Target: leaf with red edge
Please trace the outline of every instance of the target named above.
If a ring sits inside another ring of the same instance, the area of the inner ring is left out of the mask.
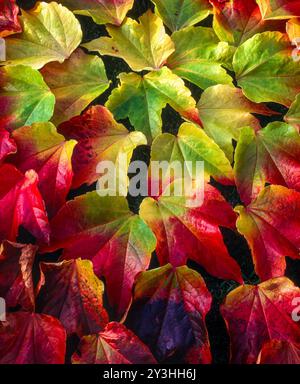
[[[191,197],[174,195],[172,188],[176,189],[176,183],[183,182],[179,179],[166,187],[159,197],[155,198],[149,197],[144,199],[140,207],[140,215],[150,227],[156,235],[158,244],[156,250],[160,264],[163,265],[170,262],[173,266],[178,266],[186,264],[187,260],[191,259],[195,261],[205,268],[207,272],[221,279],[232,279],[242,283],[241,271],[235,260],[231,258],[224,244],[221,232],[218,226],[222,226],[234,229],[235,227],[236,216],[231,207],[225,200],[217,189],[208,184],[204,184],[204,192],[200,185]],[[204,198],[202,205],[198,205],[197,199],[201,200],[201,191]]]
[[[142,273],[138,278],[135,288],[133,305],[129,314],[129,318],[136,333],[150,348],[160,362],[172,356],[182,356],[188,364],[206,364],[211,362],[210,346],[205,321],[206,316],[211,306],[212,298],[200,274],[186,266],[175,267],[168,264],[162,267]]]
[[[293,303],[293,299],[300,296],[300,288],[296,287],[289,279],[283,277],[281,278],[271,279],[256,286],[244,285],[237,288],[228,294],[224,303],[221,307],[221,313],[225,320],[230,335],[231,347],[231,362],[236,363],[255,363],[257,359],[264,342],[274,339],[292,342],[290,343],[300,344],[300,326],[292,319]]]
[[[127,169],[132,156],[133,151],[137,146],[147,144],[145,136],[140,132],[130,132],[121,124],[117,123],[109,110],[102,106],[98,105],[87,110],[83,115],[75,117],[67,122],[61,124],[58,129],[67,139],[74,139],[78,141],[78,145],[75,148],[72,161],[74,173],[73,184],[73,188],[77,188],[84,183],[91,184],[99,178],[97,171],[97,166],[100,162],[107,161],[112,161],[118,169],[117,174],[122,173],[127,175]],[[120,160],[121,156],[125,156],[125,162],[126,170]],[[126,177],[126,185],[121,187],[127,188],[128,181]]]
[[[49,216],[52,217],[64,203],[71,186],[73,176],[71,159],[74,147],[77,142],[74,140],[66,141],[63,136],[57,133],[55,126],[51,123],[36,123],[29,126],[25,126],[14,131],[12,136],[17,145],[18,150],[12,159],[15,165],[23,172],[33,168],[39,176],[39,181],[38,185],[45,202]]]
[[[219,0],[210,0],[214,8],[214,12],[213,27],[217,35],[221,41],[226,41],[236,46],[238,46],[256,34],[266,31],[279,30],[284,32],[285,22],[263,21],[260,10],[255,0],[233,0],[229,1]]]
[[[14,153],[18,150],[14,141],[10,136],[9,132],[2,128],[0,128],[0,162],[4,159],[10,154]]]
[[[285,255],[295,259],[299,259],[300,241],[300,193],[282,186],[277,186],[273,185],[265,188],[251,204],[246,207],[239,206],[234,209],[240,214],[237,223],[238,231],[245,237],[251,249],[253,259],[257,275],[263,280],[284,275],[286,266]]]
[[[4,297],[6,304],[6,308],[19,306],[20,305],[23,310],[33,311],[35,307],[35,298],[32,274],[32,268],[37,248],[37,246],[20,244],[4,241],[0,246],[0,297]]]
[[[261,351],[259,355],[257,363],[260,364],[300,364],[300,345],[295,345],[288,341],[284,340],[271,340],[264,343]]]
[[[78,347],[78,352],[75,352],[72,358],[72,363],[75,364],[155,364],[156,362],[147,346],[142,343],[136,336],[121,323],[111,322],[106,327],[104,331],[96,335],[83,336]]]
[[[63,364],[65,360],[66,342],[66,333],[60,322],[51,316],[40,314],[24,312],[8,313],[7,318],[5,322],[0,322],[0,364]]]
[[[242,200],[246,205],[256,198],[259,193],[264,187],[266,182],[282,185],[300,191],[300,136],[298,130],[292,126],[281,122],[275,122],[268,125],[263,129],[256,131],[252,128],[246,127],[241,131],[235,154],[235,165],[234,165],[236,184]]]
[[[18,15],[19,9],[17,5],[15,0],[1,0],[0,5],[0,37],[4,37],[12,34],[21,32],[22,30],[20,23],[18,19]]]
[[[108,315],[103,307],[102,298],[104,290],[104,284],[94,275],[92,262],[88,260],[81,260],[80,258],[75,260],[65,261],[58,263],[41,263],[41,278],[39,286],[40,290],[38,298],[38,305],[41,312],[58,318],[66,329],[68,335],[75,333],[80,336],[98,332],[102,330],[108,322]]]
[[[52,240],[50,247],[44,247],[42,251],[53,251],[60,248],[64,249],[62,259],[72,259],[80,257],[92,260],[95,272],[98,277],[104,276],[107,284],[107,291],[109,300],[119,316],[123,315],[131,302],[131,292],[135,277],[140,272],[148,268],[152,251],[154,251],[156,242],[155,237],[151,231],[143,221],[129,210],[126,198],[110,196],[102,197],[95,191],[78,197],[64,205],[51,222]]]
[[[13,166],[5,163],[0,169],[0,241],[5,239],[15,241],[18,234],[19,225],[21,225],[39,240],[48,243],[49,239],[49,225],[44,203],[38,187],[38,176],[35,171],[30,170],[25,173],[25,176]]]
[[[260,8],[262,16],[265,20],[272,19],[280,20],[281,19],[288,19],[294,17],[300,17],[300,0],[256,0]]]

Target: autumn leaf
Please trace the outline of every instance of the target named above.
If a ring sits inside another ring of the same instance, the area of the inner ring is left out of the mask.
[[[23,11],[20,20],[23,32],[15,36],[6,39],[6,56],[7,58],[6,65],[17,65],[21,64],[30,66],[36,69],[40,69],[46,64],[53,61],[57,61],[61,63],[70,56],[80,43],[82,38],[82,31],[79,23],[71,11],[61,5],[54,2],[48,4],[44,2],[39,2],[35,8],[29,11]]]
[[[20,127],[24,125],[29,125],[35,122],[48,121],[52,117],[55,103],[55,98],[46,84],[38,71],[26,66],[20,65],[21,66],[9,67],[5,66],[0,68],[0,111],[1,109],[0,123],[1,127],[10,130]]]
[[[19,9],[17,5],[15,0],[2,0],[0,4],[0,37],[5,37],[12,34],[18,33],[22,31],[20,23],[18,17]]]
[[[167,59],[174,50],[174,45],[171,39],[166,33],[161,19],[149,10],[145,14],[140,17],[138,22],[130,18],[125,19],[124,23],[119,27],[111,25],[106,26],[107,31],[111,37],[101,37],[90,42],[82,45],[90,51],[97,51],[102,55],[107,55],[121,58],[126,61],[133,71],[152,70],[156,70],[162,67],[165,63]]]
[[[238,140],[242,128],[246,126],[250,126],[257,130],[260,126],[259,120],[252,114],[257,114],[270,116],[274,113],[265,106],[250,102],[243,94],[239,88],[235,88],[228,85],[216,85],[205,90],[202,94],[198,104],[199,115],[201,119],[205,131],[219,146],[224,152],[231,162],[233,158],[233,149],[232,140]]]
[[[18,234],[19,226],[21,225],[39,240],[48,243],[49,239],[49,226],[44,204],[40,193],[38,189],[38,176],[35,171],[30,170],[25,173],[25,176],[12,165],[7,164],[0,166],[0,241],[5,239],[15,241]]]
[[[278,0],[256,0],[260,8],[262,16],[265,20],[272,19],[288,19],[294,17],[300,17],[300,0],[284,0],[286,1]]]
[[[7,318],[5,322],[0,322],[0,364],[64,364],[65,360],[66,342],[66,333],[60,322],[53,317],[47,315],[25,312],[7,313]]]
[[[155,237],[145,223],[136,215],[129,211],[128,204],[126,198],[113,196],[100,197],[96,191],[78,197],[74,200],[67,202],[51,222],[52,238],[51,247],[44,247],[43,251],[53,251],[63,247],[62,259],[75,259],[79,257],[92,260],[95,272],[98,277],[104,276],[107,286],[107,293],[111,304],[120,316],[126,311],[131,299],[131,292],[135,277],[140,272],[148,268],[152,251],[155,249]]]
[[[229,185],[234,183],[233,178],[233,173],[231,165],[221,149],[207,136],[204,130],[193,124],[189,123],[185,123],[180,126],[177,136],[167,133],[165,133],[157,137],[154,141],[151,148],[151,161],[156,161],[160,162],[167,161],[171,167],[174,162],[178,162],[182,165],[182,169],[187,162],[191,162],[192,169],[187,170],[192,179],[197,177],[195,170],[193,169],[197,162],[204,162],[204,171],[208,182],[211,176],[220,182]]]
[[[127,13],[133,6],[134,0],[84,0],[86,1],[78,0],[61,0],[60,2],[69,9],[73,11],[76,15],[82,15],[92,17],[95,23],[100,24],[113,24],[119,26],[124,19]],[[48,0],[49,3],[52,0]]]
[[[293,299],[299,297],[300,289],[293,284],[289,279],[285,277],[272,279],[262,283],[257,286],[244,285],[237,288],[228,294],[224,303],[221,307],[221,312],[226,322],[230,337],[231,347],[231,362],[236,363],[251,364],[256,363],[259,354],[264,342],[274,339],[291,342],[296,344],[300,342],[300,331],[299,324],[293,321],[292,317],[293,305]]]
[[[288,36],[279,32],[264,32],[253,37],[240,46],[236,51],[233,60],[233,66],[238,84],[243,90],[246,97],[255,102],[273,102],[282,104],[289,107],[294,100],[295,96],[300,92],[300,64],[293,60],[293,48],[289,40]]]
[[[213,5],[214,9],[213,29],[221,41],[225,41],[235,46],[239,46],[250,38],[257,34],[265,31],[280,30],[284,31],[284,22],[280,23],[277,20],[276,22],[263,20],[260,10],[255,0],[234,0],[230,1],[210,0]]]
[[[234,164],[236,184],[242,200],[246,205],[255,199],[266,183],[283,185],[295,190],[300,191],[300,137],[297,129],[287,124],[279,122],[275,122],[256,132],[251,128],[244,128],[241,132],[235,154],[235,166]]]
[[[287,33],[289,37],[291,42],[297,42],[297,41],[300,37],[300,16],[299,18],[295,18],[291,19],[286,23],[286,27]],[[300,10],[300,6],[299,5],[299,8]],[[300,4],[300,2],[298,3]]]
[[[18,150],[14,141],[10,136],[9,132],[4,129],[0,128],[0,162],[6,158],[9,155],[16,152]]]
[[[299,130],[300,126],[300,92],[296,97],[286,115],[285,116],[285,121],[290,124],[294,126]]]
[[[109,82],[106,76],[105,69],[103,62],[99,57],[85,54],[83,51],[78,49],[71,56],[71,57],[62,64],[57,62],[47,64],[41,71],[45,81],[55,96],[56,100],[54,115],[51,120],[56,124],[62,123],[79,114],[95,99],[103,93],[109,86]]]
[[[285,255],[295,259],[299,259],[300,239],[300,193],[282,186],[272,185],[263,189],[255,200],[251,204],[246,207],[239,206],[234,209],[240,214],[237,223],[238,230],[246,239],[251,249],[252,255],[254,261],[256,274],[263,280],[275,277],[283,276],[286,268]]]
[[[234,48],[230,47],[227,42],[220,42],[214,32],[211,28],[195,27],[190,27],[172,34],[172,39],[175,44],[175,51],[168,59],[167,65],[175,74],[193,83],[203,89],[218,84],[232,84],[232,78],[221,65],[230,68],[234,52]]]
[[[18,306],[25,311],[33,311],[35,307],[35,296],[32,275],[32,269],[37,249],[37,246],[20,244],[5,241],[0,246],[0,297],[4,298],[6,303],[6,308],[13,308]]]
[[[18,147],[18,152],[11,158],[15,165],[23,172],[32,169],[36,171],[39,179],[38,185],[41,193],[45,201],[49,216],[52,217],[64,203],[71,186],[73,174],[71,160],[74,147],[76,144],[76,140],[65,141],[64,137],[57,133],[55,126],[51,123],[36,123],[29,126],[25,126],[14,131],[12,136]]]
[[[89,185],[96,181],[101,176],[97,171],[97,167],[101,162],[108,161],[112,161],[115,165],[117,169],[117,174],[125,175],[125,186],[122,180],[118,179],[119,186],[126,190],[125,195],[127,194],[128,181],[127,174],[128,168],[132,155],[133,151],[137,146],[147,144],[145,136],[140,132],[129,132],[122,124],[118,124],[114,119],[113,115],[104,107],[99,105],[90,108],[80,116],[74,117],[71,120],[60,125],[59,130],[67,139],[76,139],[78,143],[74,150],[72,161],[74,173],[73,184],[74,189],[85,183]],[[125,155],[125,170],[122,159]]]
[[[146,222],[156,235],[157,241],[157,245],[156,252],[161,266],[170,262],[173,266],[180,266],[185,264],[189,258],[195,261],[205,268],[208,273],[221,279],[230,279],[242,282],[241,272],[238,265],[235,260],[231,258],[224,244],[219,225],[233,229],[235,225],[236,217],[230,206],[216,189],[208,184],[203,185],[205,190],[201,191],[201,185],[197,186],[196,190],[192,196],[177,196],[172,193],[172,188],[176,181],[162,191],[160,196],[154,198],[150,197],[144,199],[140,207],[140,216]],[[198,201],[202,191],[204,202],[198,206]]]
[[[106,327],[104,331],[94,335],[85,336],[82,338],[78,347],[78,352],[75,352],[72,358],[72,363],[75,364],[155,364],[156,362],[147,346],[142,343],[134,334],[121,323],[111,322]]]
[[[92,261],[78,259],[56,263],[40,263],[41,279],[39,285],[40,290],[38,298],[39,308],[42,313],[58,318],[66,330],[68,335],[75,333],[80,336],[98,332],[103,330],[108,321],[108,315],[103,307],[102,298],[104,290],[104,284],[94,275]]]
[[[198,23],[204,19],[210,14],[211,10],[210,4],[208,0],[196,0],[198,1],[190,0],[151,0],[155,5],[155,9],[157,14],[161,17],[163,21],[170,31],[176,31],[184,28]]]
[[[210,346],[205,321],[206,316],[211,306],[212,298],[200,274],[186,266],[174,267],[168,264],[162,267],[143,273],[138,277],[134,292],[134,301],[129,317],[132,321],[134,331],[150,348],[159,361],[163,361],[173,356],[181,356],[187,363],[196,364],[207,364],[211,362]]]
[[[269,340],[263,344],[263,347],[259,355],[258,360],[258,364],[300,364],[300,350],[299,345],[295,345],[289,341],[283,340]]]
[[[196,123],[201,124],[196,107],[196,101],[192,98],[190,90],[185,85],[182,79],[165,67],[160,70],[151,72],[142,77],[134,73],[121,73],[119,76],[121,83],[119,87],[114,89],[106,104],[107,108],[113,113],[117,120],[126,118],[128,117],[135,130],[143,132],[147,138],[149,143],[162,132],[162,121],[161,114],[163,109],[168,104],[184,118]]]

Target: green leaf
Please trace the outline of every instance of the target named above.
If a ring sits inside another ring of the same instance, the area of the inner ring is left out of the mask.
[[[208,0],[151,0],[155,5],[156,13],[162,18],[164,22],[171,31],[175,31],[196,24],[204,19],[209,15],[211,11],[211,7]]]
[[[54,114],[52,121],[57,125],[60,123],[80,114],[91,102],[105,91],[109,86],[109,82],[106,76],[105,69],[103,62],[99,57],[87,55],[80,49],[74,52],[70,58],[62,64],[57,63],[50,63],[42,69],[42,73],[46,82],[56,97],[56,104]]]
[[[214,32],[211,28],[195,27],[191,27],[177,32],[173,33],[172,38],[175,44],[175,52],[168,58],[168,67],[179,76],[187,80],[204,89],[210,86],[218,84],[232,84],[232,78],[222,66],[231,67],[232,60],[235,49],[224,42],[220,42]]]
[[[12,65],[25,64],[37,69],[52,61],[58,61],[61,63],[70,56],[80,43],[82,38],[82,32],[79,22],[75,17],[71,11],[61,5],[54,2],[49,4],[42,2],[29,12],[22,10],[22,16],[20,16],[20,20],[23,32],[12,37],[6,38],[7,58],[6,65]]]
[[[168,133],[165,133],[157,137],[152,144],[151,155],[151,161],[167,161],[170,163],[178,161],[183,165],[186,161],[191,161],[194,167],[197,161],[204,161],[204,169],[209,181],[209,176],[213,176],[218,181],[225,184],[233,184],[233,172],[229,161],[217,144],[207,136],[204,130],[190,123],[183,123],[179,129],[177,137]],[[190,174],[194,179],[196,176],[193,169],[189,169]]]
[[[288,112],[285,116],[285,120],[286,122],[299,128],[300,128],[300,95],[299,93],[296,97],[296,98],[292,104]]]
[[[195,101],[192,97],[189,89],[185,87],[183,80],[173,73],[168,68],[164,67],[158,71],[151,72],[142,77],[134,73],[123,73],[119,75],[121,84],[118,88],[114,89],[106,104],[107,108],[115,115],[116,119],[123,119],[128,117],[135,129],[144,133],[150,143],[151,141],[161,133],[162,124],[161,113],[163,108],[168,104],[186,119],[200,123],[196,106]]]
[[[199,115],[204,127],[205,132],[216,142],[225,153],[231,162],[233,158],[233,149],[232,140],[238,140],[241,129],[246,126],[250,126],[256,129],[260,129],[260,124],[257,118],[250,113],[266,115],[271,115],[272,111],[262,105],[253,103],[246,99],[242,92],[239,88],[235,88],[228,85],[216,85],[205,90],[202,95],[198,104]]]
[[[170,55],[174,50],[174,45],[171,39],[166,33],[161,19],[149,10],[139,18],[139,23],[133,19],[127,18],[120,27],[109,25],[106,27],[108,32],[111,37],[101,37],[88,43],[82,45],[90,51],[96,51],[103,55],[108,55],[121,58],[126,61],[131,68],[135,71],[158,69],[162,67]]]
[[[6,66],[0,68],[0,123],[1,127],[10,130],[17,128],[24,125],[30,125],[35,122],[40,122],[47,121],[52,117],[55,103],[55,98],[46,84],[38,71],[26,66],[21,65],[13,67]]]
[[[300,91],[300,64],[293,60],[293,48],[287,36],[279,32],[265,32],[256,35],[247,41],[237,49],[233,61],[233,66],[239,86],[241,86],[245,95],[251,100],[257,102],[274,102],[290,106],[296,96]]]

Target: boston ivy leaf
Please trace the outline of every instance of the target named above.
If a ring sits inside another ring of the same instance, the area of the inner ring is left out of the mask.
[[[267,20],[270,19],[288,19],[294,17],[300,17],[300,0],[284,0],[286,1],[278,0],[256,0],[260,8],[263,18]]]
[[[289,37],[291,42],[296,42],[300,37],[300,18],[292,18],[294,19],[290,19],[286,24],[286,27],[287,33]],[[299,3],[300,5],[300,2]],[[300,7],[299,8],[300,10]]]
[[[5,241],[0,246],[0,297],[4,298],[6,303],[7,308],[20,306],[24,311],[33,311],[35,307],[35,297],[32,276],[32,268],[37,247],[30,245],[18,244]]]
[[[289,279],[283,277],[272,279],[262,283],[257,286],[244,285],[237,288],[228,294],[224,303],[221,307],[221,312],[226,322],[230,336],[231,344],[231,361],[234,363],[252,364],[256,362],[263,343],[272,339],[277,339],[294,343],[300,343],[300,330],[299,325],[292,318],[292,312],[295,307],[292,303],[294,298],[298,298],[300,294],[300,289],[293,284]]]
[[[240,195],[244,203],[248,204],[254,199],[264,187],[266,182],[282,185],[300,191],[300,137],[297,129],[285,123],[276,122],[270,124],[265,128],[256,132],[250,128],[244,128],[241,132],[235,154],[235,172],[236,184]]]
[[[279,32],[265,32],[254,36],[239,47],[236,51],[233,60],[233,66],[239,86],[241,86],[246,97],[255,102],[273,102],[282,104],[288,106],[293,102],[295,97],[300,91],[300,64],[293,60],[293,48],[289,40],[288,36]]]
[[[104,331],[96,335],[83,336],[77,349],[79,353],[75,352],[72,358],[72,363],[75,364],[155,364],[156,362],[147,346],[142,343],[136,336],[121,323],[111,322],[106,327]]]
[[[296,345],[286,340],[269,340],[264,343],[261,351],[258,358],[258,364],[300,364],[300,349],[299,345]]]
[[[60,2],[76,14],[81,15],[92,17],[95,23],[100,24],[104,24],[108,23],[120,26],[127,13],[133,6],[134,0],[84,0],[86,1],[78,0],[61,0]],[[49,3],[52,0],[48,0]]]
[[[206,364],[211,362],[210,346],[205,321],[206,316],[211,306],[212,298],[200,274],[186,266],[174,267],[169,264],[162,267],[145,272],[138,277],[134,292],[134,302],[128,319],[132,319],[133,328],[137,334],[150,348],[159,361],[165,360],[173,355],[183,357],[187,363],[196,364]]]
[[[191,161],[194,165],[198,161],[204,161],[204,170],[207,176],[207,180],[209,181],[209,177],[212,176],[221,183],[228,184],[233,184],[233,172],[229,161],[217,144],[207,136],[204,130],[190,123],[183,123],[179,129],[177,137],[169,133],[165,133],[157,137],[152,144],[151,153],[151,161],[167,161],[171,164],[176,161],[179,161],[183,166],[186,161]],[[194,179],[196,176],[195,172],[192,169],[188,171]]]
[[[0,68],[0,111],[1,109],[0,123],[1,127],[10,130],[17,128],[23,125],[29,125],[35,122],[42,121],[48,121],[53,114],[55,99],[40,73],[36,70],[29,67],[20,65],[21,66],[9,67],[5,66]]]
[[[220,42],[212,29],[200,27],[191,27],[177,32],[173,33],[172,38],[175,44],[175,52],[168,58],[168,66],[177,75],[184,78],[198,86],[204,89],[210,86],[218,84],[232,84],[232,78],[221,65],[230,67],[234,53],[234,49],[224,42]]]
[[[257,118],[252,115],[252,113],[264,115],[272,115],[273,112],[263,105],[256,104],[251,102],[245,98],[240,89],[232,87],[228,85],[216,85],[205,90],[202,94],[198,104],[199,115],[203,124],[204,130],[220,147],[225,153],[229,160],[232,161],[233,155],[233,149],[232,140],[238,140],[241,129],[246,126],[250,126],[256,129],[260,129],[260,124]]]
[[[43,251],[52,251],[63,247],[63,259],[71,259],[81,257],[92,260],[96,276],[104,276],[107,284],[107,292],[111,305],[116,309],[118,314],[122,315],[126,310],[131,300],[131,292],[135,277],[140,272],[148,268],[152,251],[155,249],[155,238],[152,232],[139,217],[130,212],[126,198],[111,196],[100,197],[96,191],[81,196],[72,201],[67,202],[51,222],[52,233],[52,242],[50,247],[46,247]]]
[[[300,92],[296,97],[290,108],[288,112],[285,116],[285,121],[290,124],[296,127],[297,129],[300,128]]]
[[[0,162],[7,156],[10,154],[14,153],[18,150],[14,141],[10,136],[9,132],[2,128],[0,128]]]
[[[17,5],[15,0],[2,0],[0,4],[0,37],[4,37],[12,34],[21,32],[22,30],[18,17],[19,9]]]
[[[66,342],[66,333],[60,322],[56,319],[48,315],[25,312],[8,313],[6,322],[0,322],[0,364],[64,364],[65,360]]]
[[[69,59],[62,64],[56,62],[47,64],[41,71],[44,78],[56,98],[54,114],[52,120],[56,125],[81,113],[91,102],[105,91],[109,86],[109,82],[106,76],[104,64],[102,60],[96,56],[87,55],[81,50],[76,50]]]
[[[71,160],[74,147],[76,144],[76,140],[65,141],[64,137],[57,133],[55,126],[51,123],[36,123],[31,126],[25,126],[14,131],[12,136],[16,143],[19,151],[11,158],[15,165],[23,172],[33,169],[37,172],[39,179],[38,185],[45,202],[49,216],[53,216],[64,203],[71,186],[73,174]]]
[[[196,24],[204,19],[209,15],[211,10],[211,6],[208,0],[196,0],[198,1],[190,0],[152,0],[156,7],[156,13],[162,18],[164,22],[171,31],[175,31]]]
[[[227,0],[229,1],[210,0],[214,7],[214,12],[213,27],[217,35],[221,41],[226,41],[233,45],[238,46],[256,34],[259,33],[270,30],[284,30],[284,23],[263,20],[261,14],[260,10],[255,0]]]
[[[251,204],[246,207],[239,206],[235,209],[240,215],[237,222],[238,231],[245,237],[251,249],[257,275],[263,280],[284,275],[286,266],[285,255],[295,259],[299,259],[300,239],[300,193],[282,186],[273,185],[265,188]]]
[[[39,306],[41,312],[58,318],[66,329],[68,335],[75,333],[80,336],[99,332],[104,328],[108,321],[108,315],[103,307],[102,300],[104,289],[103,283],[94,275],[92,262],[88,260],[81,260],[80,258],[75,260],[65,261],[57,263],[40,263],[41,272],[40,289],[38,298]]]
[[[186,119],[201,124],[196,107],[195,100],[192,98],[190,90],[186,87],[182,79],[173,73],[168,68],[164,67],[161,70],[148,73],[142,77],[134,73],[123,73],[119,75],[121,85],[113,91],[106,104],[107,108],[112,111],[116,119],[123,119],[128,117],[135,129],[144,133],[150,144],[157,135],[161,134],[162,123],[161,114],[162,110],[168,104]]]
[[[160,264],[163,265],[170,262],[173,266],[178,266],[186,264],[188,258],[197,262],[202,266],[212,275],[222,279],[231,279],[242,282],[242,279],[239,267],[235,260],[231,258],[224,244],[219,225],[234,229],[236,217],[230,206],[216,189],[209,184],[205,184],[203,194],[204,200],[202,205],[197,204],[197,198],[196,194],[192,196],[177,196],[169,192],[174,183],[172,183],[171,188],[166,187],[159,197],[153,198],[149,197],[144,199],[140,207],[140,215],[155,233],[158,242],[156,250]],[[200,192],[201,186],[198,186],[196,193]]]
[[[5,239],[15,241],[18,233],[19,226],[21,225],[39,240],[48,243],[49,239],[49,226],[43,200],[38,189],[38,176],[35,171],[30,170],[25,173],[25,176],[13,166],[8,164],[5,164],[0,167],[0,241]]]
[[[162,67],[170,55],[174,50],[174,45],[171,39],[166,33],[161,19],[149,10],[139,18],[139,22],[129,18],[126,19],[123,24],[119,27],[111,25],[106,26],[107,31],[111,37],[102,37],[82,45],[90,51],[98,51],[100,54],[113,56],[121,58],[126,61],[133,71],[152,70],[156,70]]]
[[[75,148],[72,161],[74,170],[73,187],[76,188],[85,183],[90,185],[98,179],[97,166],[101,161],[111,161],[116,165],[117,173],[125,174],[126,185],[123,187],[127,190],[128,183],[127,174],[129,163],[131,159],[133,151],[137,146],[148,144],[145,136],[140,132],[129,132],[122,124],[118,124],[114,119],[112,114],[104,107],[100,106],[93,106],[82,115],[72,118],[71,120],[60,125],[59,130],[67,139],[75,139],[79,142]],[[125,155],[125,170],[121,157]]]
[[[23,31],[21,34],[6,39],[7,65],[12,65],[25,64],[37,69],[52,61],[58,61],[61,63],[70,56],[80,43],[82,38],[82,33],[79,21],[75,17],[71,11],[59,4],[52,2],[49,4],[41,2],[33,9],[29,11],[22,11],[22,15],[20,19]]]

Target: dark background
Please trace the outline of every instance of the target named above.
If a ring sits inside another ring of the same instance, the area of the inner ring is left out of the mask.
[[[229,340],[224,321],[219,313],[219,306],[229,292],[238,285],[233,281],[224,281],[210,276],[197,264],[189,261],[188,266],[200,272],[213,296],[213,304],[206,321],[209,334],[214,363],[227,363],[229,358]],[[245,239],[236,232],[221,228],[225,243],[231,256],[236,259],[241,267],[245,283],[256,284],[260,281],[254,271],[250,252]],[[128,65],[121,59],[105,56],[102,59],[106,68],[107,76],[111,82],[110,88],[92,103],[104,105],[111,92],[118,84],[117,75],[122,72],[132,72]],[[83,16],[76,16],[81,24],[83,32],[83,42],[87,42],[96,38],[107,35],[105,27],[95,24],[91,18]],[[163,131],[176,134],[183,121],[177,112],[166,106],[162,113],[163,123]],[[233,207],[241,203],[235,187],[225,187],[212,180],[211,183],[216,186],[226,199]],[[287,268],[286,275],[297,284],[300,285],[300,262],[287,258]],[[136,19],[148,9],[153,9],[153,5],[150,0],[135,0],[135,4],[128,16]],[[270,108],[280,113],[281,116],[266,117],[256,116],[260,121],[263,127],[272,121],[282,119],[287,110],[281,104],[267,103]],[[46,255],[40,255],[35,266],[35,281],[39,279],[38,266],[38,261],[58,261],[61,251]],[[149,162],[150,152],[150,146],[143,146],[136,149],[133,155],[134,160],[140,159]],[[185,81],[197,103],[201,95],[202,90],[189,82]],[[88,188],[84,186],[77,190],[69,192],[69,200],[88,191],[95,189],[95,185]],[[133,212],[138,213],[141,198],[128,198],[129,206]],[[67,362],[78,344],[78,338],[75,336],[69,340]],[[30,9],[37,1],[27,0],[17,0],[22,9]],[[23,242],[34,242],[33,238],[22,229],[18,241]],[[209,27],[213,26],[211,16],[197,25]],[[180,356],[175,356],[168,363],[182,363]],[[158,266],[157,260],[154,253],[151,264],[151,268]],[[128,120],[121,121],[129,130],[133,130]],[[115,319],[113,311],[109,310],[111,320]],[[127,320],[126,324],[130,329],[130,324]],[[105,300],[108,309],[107,300]]]

